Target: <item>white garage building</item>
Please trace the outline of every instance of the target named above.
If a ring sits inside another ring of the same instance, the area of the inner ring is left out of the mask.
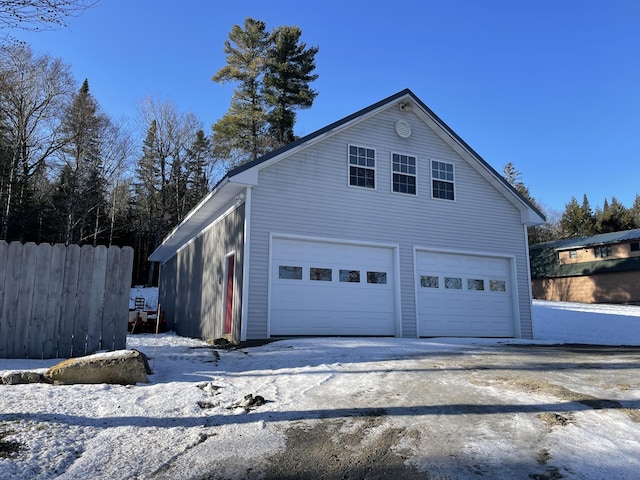
[[[304,335],[397,336],[532,337],[531,295],[526,227],[542,223],[545,218],[409,90],[404,90],[265,156],[230,171],[217,186],[164,241],[149,259],[161,263],[159,300],[166,313],[168,325],[179,334],[207,338],[227,337],[235,341]]]

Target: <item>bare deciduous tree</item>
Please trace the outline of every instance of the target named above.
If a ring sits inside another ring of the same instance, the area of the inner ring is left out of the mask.
[[[97,4],[98,0],[2,0],[0,3],[0,28],[8,28],[12,29],[17,28],[25,30],[39,30],[56,28],[61,27],[66,25],[66,18],[76,16]]]
[[[47,55],[36,55],[27,45],[10,45],[0,49],[0,123],[4,129],[6,145],[11,154],[5,169],[5,176],[0,193],[1,213],[0,239],[7,239],[9,219],[15,206],[20,205],[25,199],[31,177],[38,172],[42,173],[45,169],[47,160],[64,145],[65,140],[60,131],[61,115],[74,92],[74,82],[68,65]]]

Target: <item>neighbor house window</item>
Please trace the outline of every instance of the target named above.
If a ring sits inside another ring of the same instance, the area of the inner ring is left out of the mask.
[[[577,258],[577,250],[570,250],[569,253],[569,258],[573,259]]]
[[[392,161],[393,179],[392,184],[394,192],[416,195],[416,157],[394,153],[392,155]]]
[[[375,150],[368,148],[350,145],[349,148],[349,185],[354,186],[375,189]]]
[[[603,258],[608,257],[612,255],[612,248],[609,244],[609,246],[603,246],[595,247],[594,250],[594,254],[596,258]]]
[[[432,189],[432,196],[435,198],[450,200],[454,200],[454,164],[432,160],[431,163]]]
[[[630,244],[630,250],[631,252],[635,252],[640,251],[640,242],[633,242],[631,243]]]

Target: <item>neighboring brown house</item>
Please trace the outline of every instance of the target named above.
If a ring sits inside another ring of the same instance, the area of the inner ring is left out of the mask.
[[[640,229],[635,229],[592,236],[584,238],[573,238],[533,245],[530,248],[530,254],[532,277],[532,292],[535,299],[592,303],[615,303],[640,304]]]

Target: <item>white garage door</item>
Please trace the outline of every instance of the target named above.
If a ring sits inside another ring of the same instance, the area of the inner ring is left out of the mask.
[[[417,252],[416,258],[417,266],[418,318],[420,336],[514,337],[514,316],[510,260],[506,258],[434,252]]]
[[[395,335],[395,327],[393,249],[389,248],[282,238],[274,238],[272,242],[271,266],[270,335]]]

